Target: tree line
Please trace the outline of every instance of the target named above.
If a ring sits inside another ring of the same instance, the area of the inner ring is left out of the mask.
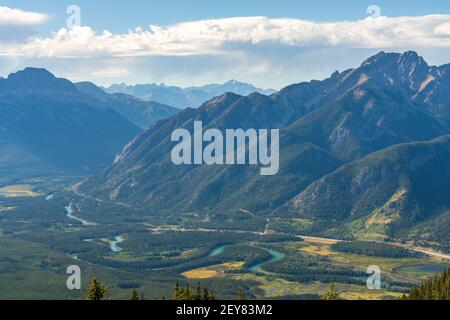
[[[173,288],[172,296],[172,300],[181,300],[204,301],[209,301],[216,300],[216,297],[213,291],[206,286],[198,282],[196,287],[194,288],[188,283],[184,286],[181,285],[177,280]],[[86,300],[94,301],[109,300],[110,296],[106,285],[97,279],[93,278],[85,297]],[[246,300],[245,290],[237,287],[235,300]],[[133,289],[131,293],[130,300],[146,300],[143,294],[139,295],[136,289]],[[161,300],[166,300],[165,296],[158,298]]]
[[[450,300],[450,268],[441,274],[435,276],[428,280],[424,281],[421,285],[413,287],[408,295],[403,295],[402,300]],[[183,287],[177,280],[173,288],[172,297],[173,300],[201,300],[206,301],[217,300],[214,292],[208,289],[206,285],[202,286],[199,281],[195,289],[188,283]],[[106,285],[96,279],[93,279],[86,294],[86,300],[96,301],[99,300],[106,300],[110,299],[108,289]],[[331,283],[327,292],[322,296],[322,300],[335,300],[339,298],[340,292],[336,292],[334,283]],[[246,300],[245,291],[241,288],[236,288],[236,300]],[[145,300],[143,294],[139,297],[138,292],[133,288],[130,298],[132,300]],[[165,300],[167,297],[161,297],[161,300]]]
[[[450,300],[450,267],[440,275],[437,275],[430,279],[425,281],[419,286],[414,286],[408,296],[404,295],[402,299],[405,300]]]

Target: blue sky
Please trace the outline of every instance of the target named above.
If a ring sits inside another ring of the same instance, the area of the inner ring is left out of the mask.
[[[103,85],[124,81],[129,83],[160,82],[185,86],[216,82],[224,82],[232,78],[253,83],[260,86],[280,88],[294,82],[326,77],[331,72],[356,66],[369,56],[381,50],[392,51],[417,50],[432,64],[450,63],[450,0],[373,1],[359,0],[355,1],[243,0],[214,1],[210,0],[123,1],[87,0],[70,1],[62,0],[1,0],[0,9],[0,68],[2,75],[30,65],[48,68],[56,74],[75,80],[90,80]],[[67,16],[66,9],[72,3],[81,8],[81,27],[65,32]],[[380,10],[381,17],[371,17],[367,10],[370,5],[376,5]]]
[[[162,1],[148,0],[129,0],[125,1],[95,0],[2,0],[0,4],[39,12],[44,12],[54,16],[51,22],[41,30],[47,31],[55,30],[64,25],[66,18],[65,10],[71,3],[82,7],[83,23],[91,26],[96,30],[107,29],[112,32],[124,32],[129,29],[150,24],[167,25],[183,21],[241,16],[265,16],[273,18],[287,17],[318,21],[333,21],[359,19],[367,16],[366,9],[373,4],[378,5],[382,10],[382,14],[389,16],[422,15],[434,13],[450,13],[450,0],[394,0],[311,0],[189,0],[166,0]]]

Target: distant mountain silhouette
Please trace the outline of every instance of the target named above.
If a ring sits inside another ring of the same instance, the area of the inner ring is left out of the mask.
[[[123,93],[131,95],[147,101],[155,101],[160,103],[182,108],[190,107],[195,108],[214,97],[227,92],[230,92],[241,95],[248,95],[255,92],[268,95],[275,93],[276,91],[272,89],[263,89],[257,88],[250,84],[244,83],[235,80],[231,80],[223,84],[211,84],[199,87],[194,87],[182,88],[174,86],[167,86],[163,84],[159,85],[155,84],[141,84],[130,86],[123,84],[116,84],[104,89],[109,93]]]
[[[179,109],[151,101],[149,102],[142,100],[130,95],[118,93],[113,94],[109,94],[103,91],[101,88],[90,82],[80,82],[75,84],[78,90],[83,93],[90,95],[106,104],[110,108],[114,110],[141,128],[146,128],[156,121],[167,118],[180,111]]]
[[[141,130],[136,126],[99,100],[78,91],[75,85],[66,79],[57,78],[45,69],[28,68],[10,75],[7,79],[0,79],[0,169],[7,170],[12,167],[14,170],[29,169],[34,166],[52,168],[80,169],[84,167],[104,166],[114,159],[115,154]]]

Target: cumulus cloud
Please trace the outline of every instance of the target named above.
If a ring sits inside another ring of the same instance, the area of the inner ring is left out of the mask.
[[[0,43],[17,44],[25,41],[35,33],[35,28],[49,20],[51,18],[45,14],[25,11],[18,9],[14,9],[0,5]],[[19,45],[16,50],[20,47]]]
[[[63,28],[45,37],[33,37],[19,43],[0,43],[0,56],[12,57],[25,63],[43,66],[62,71],[62,75],[79,79],[83,77],[105,83],[113,80],[135,82],[162,81],[192,84],[192,81],[201,82],[228,80],[224,77],[250,81],[261,86],[280,86],[296,81],[327,76],[330,71],[355,66],[356,62],[379,50],[389,50],[398,51],[403,49],[424,50],[431,56],[440,58],[450,48],[450,15],[427,15],[412,17],[370,17],[359,20],[322,23],[297,19],[273,19],[265,17],[241,17],[185,22],[165,27],[152,25],[146,28],[137,28],[122,34],[114,34],[108,31],[97,32],[87,25],[70,29]],[[69,58],[72,63],[66,63]]]
[[[45,14],[33,12],[25,11],[18,9],[11,8],[3,6],[0,6],[0,26],[11,26],[9,27],[18,26],[35,26],[43,23],[49,20],[49,16]]]
[[[128,56],[150,56],[167,55],[176,56],[202,54],[219,54],[229,51],[226,49],[238,44],[250,44],[254,46],[268,44],[295,47],[329,47],[374,48],[420,46],[446,47],[450,46],[450,15],[429,15],[414,17],[370,17],[363,20],[326,23],[320,23],[296,19],[271,19],[264,17],[245,17],[187,22],[165,27],[151,25],[147,30],[137,28],[124,34],[113,34],[107,31],[97,33],[87,26],[79,27],[69,30],[64,28],[54,33],[49,37],[32,39],[18,46],[1,46],[0,51],[4,54],[24,54],[28,56],[67,57],[92,57],[107,56],[111,57]],[[36,16],[35,21],[43,18]],[[29,13],[32,17],[36,14]]]

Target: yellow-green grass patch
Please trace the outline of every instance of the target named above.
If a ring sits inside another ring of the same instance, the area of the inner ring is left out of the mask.
[[[0,197],[12,198],[23,197],[35,197],[40,196],[40,194],[33,191],[32,190],[32,186],[30,185],[9,185],[11,186],[7,186],[0,188]]]
[[[325,256],[330,256],[333,254],[334,254],[331,250],[330,246],[326,245],[310,245],[308,246],[307,246],[300,248],[300,251],[310,254],[314,255]]]
[[[183,273],[182,274],[185,278],[190,279],[207,279],[211,278],[222,277],[225,275],[225,271],[228,270],[239,269],[244,266],[244,262],[229,262],[231,263],[226,263],[218,265],[209,266],[207,267],[190,270]]]
[[[338,240],[328,239],[313,237],[309,237],[305,236],[301,238],[308,243],[318,244],[325,245],[331,245],[335,244],[339,242]]]

